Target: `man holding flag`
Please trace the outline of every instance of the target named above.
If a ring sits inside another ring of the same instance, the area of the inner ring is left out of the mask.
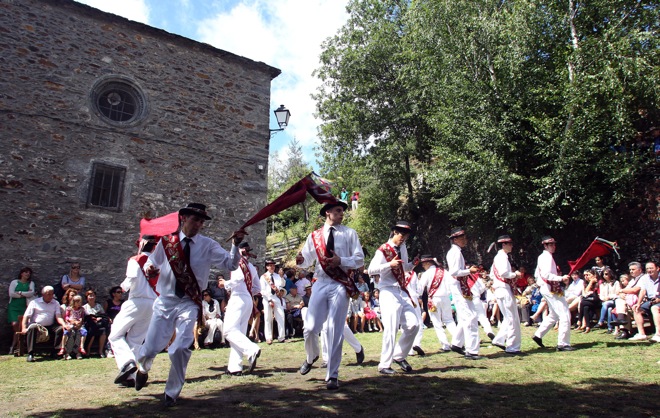
[[[347,270],[361,268],[364,264],[364,255],[356,231],[341,224],[348,204],[334,199],[321,208],[320,215],[326,218],[323,226],[309,235],[301,251],[296,258],[297,267],[306,268],[316,263],[315,272],[316,281],[313,288],[304,324],[304,333],[306,357],[300,369],[300,374],[305,375],[310,371],[313,363],[318,359],[320,352],[318,336],[327,320],[328,346],[328,359],[326,379],[328,390],[338,390],[338,371],[342,356],[343,330],[350,297],[355,297],[358,293],[355,283],[348,276]]]

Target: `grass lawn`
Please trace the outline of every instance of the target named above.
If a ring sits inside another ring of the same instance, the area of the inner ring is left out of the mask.
[[[556,332],[552,331],[543,339],[548,348],[541,349],[530,339],[535,328],[523,328],[523,357],[510,357],[488,343],[488,338],[482,334],[481,354],[487,358],[477,361],[466,360],[455,353],[441,353],[433,328],[425,330],[422,346],[428,355],[408,357],[414,373],[384,376],[377,373],[382,333],[357,334],[365,349],[366,359],[362,365],[356,365],[354,351],[345,343],[338,391],[327,391],[324,384],[325,370],[319,368],[320,360],[308,375],[300,376],[297,371],[304,358],[303,340],[299,339],[268,345],[261,343],[262,353],[254,374],[238,377],[225,375],[229,349],[194,351],[188,367],[187,379],[177,406],[169,409],[164,407],[162,399],[170,361],[166,354],[158,355],[150,375],[149,384],[140,392],[113,384],[117,369],[114,359],[49,360],[39,357],[36,363],[27,363],[24,358],[0,356],[0,393],[2,417],[111,417],[320,416],[332,415],[381,417],[424,416],[660,416],[659,375],[660,345],[644,342],[619,341],[600,330],[587,334],[572,333],[572,344],[578,349],[573,352],[555,352]]]

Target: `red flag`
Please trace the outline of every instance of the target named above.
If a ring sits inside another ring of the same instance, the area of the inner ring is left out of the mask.
[[[571,274],[585,265],[594,258],[604,256],[610,254],[613,250],[618,255],[617,251],[618,247],[617,243],[608,241],[597,237],[590,245],[577,261],[568,261],[570,269],[569,275]]]
[[[150,219],[142,219],[140,222],[140,238],[144,235],[151,235],[162,236],[170,234],[178,230],[179,224],[178,212],[174,212],[158,218]]]
[[[328,203],[337,202],[337,199],[327,190],[317,184],[310,173],[291,187],[267,206],[262,209],[244,224],[241,228],[241,230],[268,217],[281,212],[296,204],[303,202],[308,191],[312,197],[320,203]]]

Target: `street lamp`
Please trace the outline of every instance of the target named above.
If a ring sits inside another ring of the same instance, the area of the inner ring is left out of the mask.
[[[275,116],[280,129],[270,129],[271,136],[275,132],[283,131],[288,125],[291,114],[289,110],[284,107],[284,105],[280,105],[280,107],[274,111]]]

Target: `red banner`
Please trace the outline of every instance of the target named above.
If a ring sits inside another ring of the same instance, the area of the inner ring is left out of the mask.
[[[140,236],[147,235],[165,236],[174,233],[179,228],[178,212],[174,212],[158,218],[150,219],[142,219],[140,222]]]
[[[581,255],[579,259],[575,261],[568,261],[570,269],[569,275],[587,264],[591,260],[596,257],[601,257],[610,254],[613,250],[618,255],[618,246],[616,242],[611,242],[597,237],[590,245],[585,252]]]

